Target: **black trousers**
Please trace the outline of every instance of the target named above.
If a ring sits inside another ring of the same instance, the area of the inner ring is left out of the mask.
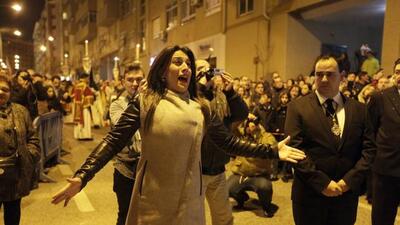
[[[113,190],[116,194],[118,203],[118,212],[117,225],[125,225],[125,223],[127,215],[129,208],[132,192],[133,192],[134,180],[128,178],[123,175],[117,170],[115,168],[114,173],[114,179]]]
[[[271,203],[273,190],[272,189],[272,185],[271,181],[266,178],[261,176],[259,177],[249,177],[240,183],[240,176],[235,174],[234,174],[229,177],[227,181],[227,185],[229,190],[229,196],[233,198],[238,202],[242,202],[246,201],[249,197],[245,191],[252,191],[256,192],[260,202],[264,210],[265,210],[269,207]]]
[[[4,207],[4,224],[7,225],[19,225],[21,213],[21,199],[18,199],[13,201],[1,202],[0,200],[0,209],[3,205]]]
[[[358,201],[358,197],[342,199],[339,197],[333,197],[332,199],[328,199],[319,204],[315,203],[316,204],[310,203],[304,204],[292,201],[293,216],[296,225],[353,225],[356,221]]]
[[[400,177],[394,177],[381,175],[374,173],[373,178],[373,183],[372,216],[372,225],[393,225],[394,223],[400,201]]]

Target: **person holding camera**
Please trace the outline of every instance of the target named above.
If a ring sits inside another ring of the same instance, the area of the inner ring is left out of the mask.
[[[11,97],[11,102],[17,103],[26,107],[29,112],[31,119],[34,120],[38,115],[38,109],[37,100],[46,100],[47,95],[42,84],[41,78],[36,74],[32,77],[27,70],[19,70],[13,78],[12,82]]]
[[[4,207],[4,225],[18,225],[20,220],[21,210],[21,198],[28,195],[32,187],[34,166],[40,159],[39,140],[33,127],[28,111],[22,106],[18,104],[10,102],[10,95],[12,87],[10,81],[7,76],[0,75],[0,207]]]
[[[277,209],[277,206],[271,203],[272,199],[272,193],[273,193],[271,180],[269,179],[271,172],[271,159],[267,159],[237,156],[234,160],[231,169],[233,174],[229,177],[227,182],[229,190],[229,197],[233,198],[238,202],[236,209],[244,209],[244,203],[250,198],[246,192],[247,191],[252,191],[256,192],[261,205],[263,209],[264,216],[269,217],[273,217]],[[277,141],[271,133],[266,132],[264,128],[260,124],[258,119],[253,117],[246,120],[244,127],[238,129],[243,139],[258,143],[270,145],[276,145]]]

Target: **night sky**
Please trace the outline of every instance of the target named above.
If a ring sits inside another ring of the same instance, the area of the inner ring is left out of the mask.
[[[44,6],[45,0],[0,0],[0,29],[7,27],[16,28],[20,30],[23,34],[22,38],[26,40],[32,40],[32,35],[35,23],[40,17],[41,12]],[[9,7],[13,2],[18,2],[22,4],[23,10],[19,13],[17,13]]]

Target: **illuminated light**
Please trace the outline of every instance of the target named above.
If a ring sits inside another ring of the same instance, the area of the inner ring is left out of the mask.
[[[52,42],[54,41],[54,37],[53,36],[49,36],[48,39],[51,43]]]
[[[14,61],[15,63],[19,63],[20,62],[19,59],[15,59]]]
[[[150,57],[150,61],[149,65],[151,66],[153,63],[155,59],[155,57]]]
[[[42,45],[40,47],[40,51],[45,52],[47,50],[46,46]]]
[[[20,56],[16,54],[17,55],[14,55],[15,60],[16,59],[20,59]]]
[[[22,11],[22,6],[20,4],[16,3],[11,6],[11,7],[14,11],[18,12]]]
[[[68,58],[69,56],[66,52],[64,55],[64,58]]]
[[[114,59],[114,61],[119,61],[120,60],[119,57],[115,56]]]
[[[22,36],[22,32],[18,30],[16,30],[12,33],[16,36]]]

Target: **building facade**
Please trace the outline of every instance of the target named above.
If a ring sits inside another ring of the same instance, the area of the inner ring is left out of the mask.
[[[54,4],[56,22],[54,30],[47,28],[42,32],[48,36],[51,32],[55,37],[56,44],[52,46],[54,53],[45,57],[52,57],[56,60],[45,60],[52,65],[40,64],[46,66],[45,71],[68,74],[75,69],[82,67],[82,60],[85,54],[85,41],[88,40],[88,50],[94,71],[104,79],[112,79],[112,69],[117,59],[118,65],[126,65],[139,60],[147,72],[154,57],[166,46],[177,44],[189,46],[194,52],[197,58],[210,59],[215,67],[229,72],[236,77],[247,76],[255,80],[265,78],[272,72],[277,71],[285,78],[291,78],[301,74],[310,74],[315,59],[321,52],[324,45],[332,45],[341,47],[352,54],[365,42],[370,43],[381,57],[384,66],[388,65],[387,61],[399,56],[399,51],[388,53],[388,45],[400,43],[386,37],[390,30],[395,30],[398,19],[396,8],[400,7],[396,0],[387,0],[385,25],[383,29],[383,18],[372,26],[369,22],[363,25],[349,24],[349,20],[339,20],[335,13],[352,10],[362,10],[361,5],[378,4],[382,0],[357,0],[341,1],[305,0],[53,0],[45,6]],[[43,16],[41,20],[49,20],[50,16]]]

